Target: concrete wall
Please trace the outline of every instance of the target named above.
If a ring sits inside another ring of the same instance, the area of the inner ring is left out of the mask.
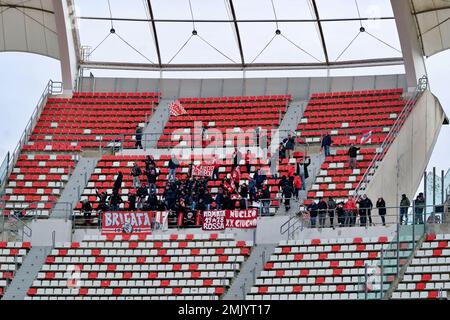
[[[181,97],[204,97],[254,95],[291,94],[295,100],[308,100],[311,93],[322,92],[352,91],[378,89],[399,88],[407,89],[406,76],[402,74],[399,75],[361,76],[349,77],[333,77],[325,78],[321,77],[309,78],[273,78],[231,79],[163,79],[113,78],[81,78],[81,91],[112,92],[141,92],[146,91],[163,93],[163,99],[175,99]]]
[[[426,91],[419,100],[395,141],[390,148],[385,158],[372,179],[367,190],[367,195],[375,202],[381,195],[385,200],[387,206],[399,206],[401,195],[406,194],[411,201],[412,201],[422,179],[423,173],[427,166],[430,159],[441,128],[446,118],[444,111],[438,100],[430,91]]]
[[[31,240],[32,246],[52,246],[53,241],[53,233],[55,230],[55,242],[70,242],[71,238],[72,222],[61,219],[49,219],[47,220],[36,220],[31,222],[29,226],[32,230],[32,236]]]

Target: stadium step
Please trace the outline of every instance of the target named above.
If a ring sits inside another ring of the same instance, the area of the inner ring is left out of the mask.
[[[27,295],[27,291],[31,286],[45,262],[46,257],[50,253],[51,249],[50,247],[32,247],[25,258],[20,268],[15,275],[9,287],[8,287],[2,300],[7,301],[15,300],[18,301],[23,301]]]
[[[174,100],[161,100],[157,108],[150,119],[143,131],[144,135],[143,140],[143,147],[146,149],[157,148],[157,144],[169,120],[170,116],[169,108],[170,104],[174,103]]]
[[[253,248],[251,255],[248,259],[243,265],[239,274],[234,279],[230,288],[224,296],[223,300],[244,300],[247,294],[250,293],[251,289],[254,285],[256,279],[263,269],[265,264],[269,259],[274,252],[277,245],[273,245],[269,244],[265,245],[259,244]]]
[[[51,218],[63,219],[68,217],[71,209],[75,209],[77,205],[81,195],[83,191],[86,187],[92,174],[94,171],[101,157],[95,157],[89,158],[85,157],[81,157],[72,174],[60,197],[52,211]]]

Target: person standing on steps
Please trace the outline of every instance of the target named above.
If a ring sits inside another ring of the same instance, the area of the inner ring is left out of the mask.
[[[407,225],[408,223],[408,210],[411,204],[410,201],[406,195],[407,194],[403,194],[400,203],[400,225],[404,225],[403,224]]]
[[[324,152],[325,157],[327,157],[331,156],[330,149],[332,144],[332,140],[331,135],[327,132],[324,136],[323,138],[321,147]]]
[[[425,207],[425,201],[424,194],[422,193],[420,193],[415,200],[414,203],[415,224],[424,224],[424,215],[423,215]]]
[[[136,189],[140,187],[140,176],[142,175],[142,171],[141,169],[136,162],[135,162],[131,171],[131,175],[133,179],[133,188],[137,188]]]
[[[286,150],[286,155],[287,159],[291,159],[293,155],[293,152],[295,148],[295,137],[292,136],[292,134],[288,134],[288,137],[282,141]]]
[[[143,149],[142,142],[143,129],[138,125],[136,129],[135,136],[136,143],[135,144],[136,149]]]
[[[358,151],[361,149],[352,144],[349,150],[348,149],[349,162],[349,166],[352,170],[356,169],[357,165],[357,161]]]
[[[385,218],[387,210],[386,209],[386,205],[385,200],[381,197],[380,197],[377,202],[376,205],[377,208],[382,221],[383,226],[386,226],[386,222]]]
[[[327,202],[328,208],[328,213],[330,220],[330,224],[333,229],[335,228],[334,221],[335,213],[337,205],[336,204],[335,200],[331,197],[329,197]]]
[[[309,173],[308,168],[311,164],[311,159],[310,157],[306,157],[306,160],[305,158],[300,162],[297,165],[297,175],[299,175],[302,183],[302,190],[306,191],[306,181],[309,177]]]

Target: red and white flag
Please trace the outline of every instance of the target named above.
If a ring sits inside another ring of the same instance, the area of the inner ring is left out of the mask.
[[[372,141],[372,133],[374,132],[370,131],[368,132],[361,137],[361,142],[359,143],[364,144],[370,144]]]
[[[178,100],[169,105],[170,115],[173,116],[178,117],[178,116],[187,114],[187,112],[185,109]]]

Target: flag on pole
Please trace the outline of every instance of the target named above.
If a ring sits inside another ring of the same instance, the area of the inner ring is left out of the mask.
[[[187,112],[185,109],[178,100],[169,105],[170,115],[173,116],[178,117],[178,116],[187,114]]]
[[[372,143],[372,133],[374,132],[370,131],[368,132],[362,136],[361,140],[361,144],[367,144]]]

